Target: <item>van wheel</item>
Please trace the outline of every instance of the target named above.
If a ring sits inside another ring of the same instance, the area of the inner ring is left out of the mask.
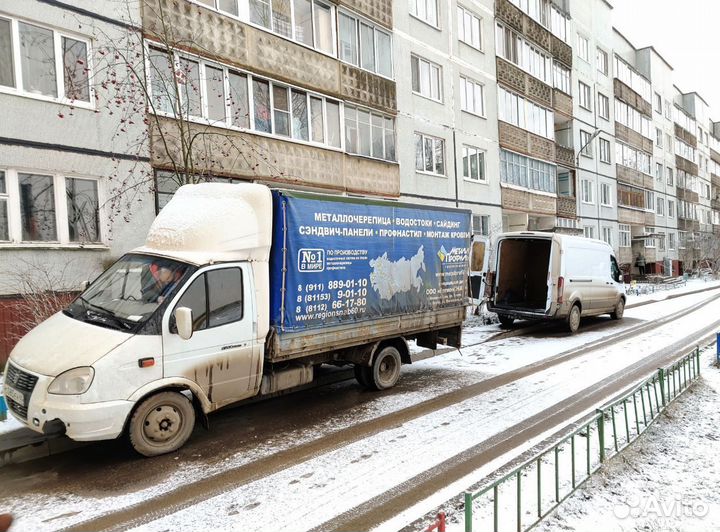
[[[514,322],[515,321],[513,317],[501,314],[499,314],[498,317],[500,324],[501,328],[506,329],[510,329]]]
[[[367,389],[375,389],[371,384],[372,375],[371,373],[372,369],[370,367],[361,365],[354,365],[354,374],[355,378],[362,388]]]
[[[172,452],[178,449],[185,443],[192,433],[195,422],[195,412],[192,404],[189,399],[180,393],[172,391],[158,393],[147,398],[139,404],[131,418],[128,431],[129,440],[135,451],[144,456],[154,456]]]
[[[567,320],[567,327],[570,333],[576,333],[579,327],[581,318],[581,310],[579,304],[574,304],[569,313]]]
[[[371,367],[367,368],[368,372],[368,383],[371,388],[377,390],[384,390],[393,387],[399,379],[402,362],[399,351],[395,347],[387,346],[380,351],[376,356]]]
[[[624,314],[625,302],[623,298],[620,298],[613,312],[610,313],[611,318],[614,320],[618,320],[622,319]]]

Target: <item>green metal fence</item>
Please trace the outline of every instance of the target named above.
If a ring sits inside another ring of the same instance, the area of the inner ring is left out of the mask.
[[[698,347],[668,367],[660,369],[651,377],[622,398],[598,410],[590,420],[573,432],[502,477],[475,493],[466,492],[464,498],[465,532],[512,530],[523,532],[533,527],[565,500],[610,458],[621,452],[641,435],[671,402],[700,376],[700,352]]]

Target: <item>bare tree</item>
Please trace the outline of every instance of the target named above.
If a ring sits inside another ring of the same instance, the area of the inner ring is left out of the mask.
[[[106,206],[111,222],[121,215],[127,222],[132,215],[134,202],[146,201],[158,191],[158,185],[170,192],[183,185],[235,176],[239,167],[245,177],[260,176],[278,178],[284,175],[261,146],[248,135],[238,134],[250,125],[247,78],[223,68],[200,64],[199,56],[211,61],[217,58],[200,44],[202,39],[172,26],[163,3],[153,0],[117,0],[125,28],[120,34],[112,33],[99,24],[88,28],[80,23],[81,30],[90,31],[98,44],[94,53],[91,83],[98,113],[113,118],[117,125],[110,141],[138,160],[128,169],[118,164],[108,178],[111,184]],[[271,124],[270,94],[259,87],[255,94],[255,123],[257,129],[263,120]],[[86,74],[91,70],[80,58],[66,78],[81,78],[78,68]],[[200,6],[189,4],[199,18],[207,15]],[[153,167],[162,169],[157,180],[154,170],[145,163],[149,157]]]

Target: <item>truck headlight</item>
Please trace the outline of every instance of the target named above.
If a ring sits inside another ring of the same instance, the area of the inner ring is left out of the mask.
[[[48,389],[48,393],[66,395],[76,395],[85,393],[92,383],[94,376],[94,369],[91,367],[79,367],[67,371],[59,375],[53,380]]]

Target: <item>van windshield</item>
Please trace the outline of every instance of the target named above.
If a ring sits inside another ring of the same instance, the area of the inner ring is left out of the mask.
[[[102,274],[66,309],[65,313],[76,319],[111,328],[130,331],[135,330],[152,316],[157,309],[174,294],[188,271],[195,268],[187,264],[169,259],[142,255],[130,254],[123,257]]]

